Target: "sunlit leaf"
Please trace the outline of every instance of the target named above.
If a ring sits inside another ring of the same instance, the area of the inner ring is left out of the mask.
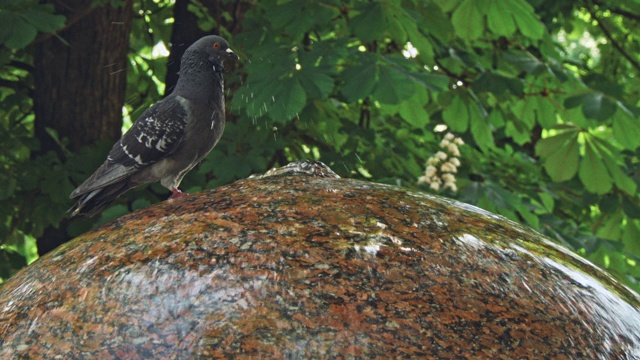
[[[592,142],[587,141],[585,145],[585,153],[583,158],[580,163],[579,176],[587,191],[598,194],[604,194],[611,190],[613,183],[612,179],[603,161]]]
[[[546,138],[541,140],[537,143],[535,148],[536,154],[542,157],[544,162],[544,167],[547,172],[554,182],[559,182],[569,180],[574,176],[578,170],[579,160],[578,132],[572,131],[566,131],[555,136]]]
[[[523,35],[532,39],[541,39],[544,33],[545,28],[541,21],[536,16],[533,8],[529,3],[524,0],[501,0],[509,3],[506,7],[515,21],[519,30]]]
[[[630,150],[634,150],[640,146],[640,120],[631,116],[628,112],[619,109],[614,115],[613,120],[613,133],[615,138],[621,145]]]

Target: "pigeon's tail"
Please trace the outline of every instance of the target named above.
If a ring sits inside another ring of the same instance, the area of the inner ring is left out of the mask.
[[[75,204],[67,211],[71,217],[80,216],[88,218],[94,216],[100,212],[114,200],[121,195],[130,189],[128,180],[124,180],[109,185],[105,187],[93,190],[75,197],[77,200]]]

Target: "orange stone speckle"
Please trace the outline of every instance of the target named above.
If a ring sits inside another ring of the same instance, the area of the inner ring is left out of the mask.
[[[0,288],[0,358],[155,358],[385,358],[399,357],[452,359],[477,358],[640,358],[640,298],[598,269],[527,228],[468,205],[391,186],[337,178],[319,164],[302,163],[208,191],[172,199],[128,215],[85,234],[38,260]]]

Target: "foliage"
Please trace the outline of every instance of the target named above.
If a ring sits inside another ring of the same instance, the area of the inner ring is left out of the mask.
[[[633,1],[467,0],[287,1],[266,0],[252,3],[242,18],[242,32],[225,34],[243,62],[229,74],[229,124],[219,147],[183,183],[187,190],[210,188],[299,158],[323,160],[341,175],[395,184],[430,192],[429,186],[417,182],[447,131],[464,139],[456,175],[458,192],[440,189],[438,193],[474,204],[526,224],[568,246],[638,290],[640,286],[640,200],[638,195],[640,132],[638,36],[640,5]],[[68,205],[68,187],[51,187],[50,168],[57,168],[58,184],[82,180],[96,163],[92,159],[74,167],[71,159],[104,157],[105,149],[73,155],[65,163],[54,157],[29,158],[36,145],[32,139],[28,67],[15,67],[16,62],[30,63],[28,51],[11,50],[1,56],[2,148],[3,183],[10,185],[0,193],[6,225],[0,225],[5,248],[16,248],[45,225],[60,222],[60,216],[48,214]],[[133,117],[161,95],[165,64],[151,55],[157,42],[167,43],[170,1],[150,1],[134,25],[127,113]],[[166,196],[159,186],[131,193],[103,213],[99,223],[136,208],[145,206]],[[44,211],[50,219],[41,218],[27,227],[13,221],[18,208],[37,214]],[[190,8],[207,28],[216,23],[198,0]],[[69,229],[73,236],[93,223],[75,222]],[[35,203],[29,196],[34,188],[44,189]]]

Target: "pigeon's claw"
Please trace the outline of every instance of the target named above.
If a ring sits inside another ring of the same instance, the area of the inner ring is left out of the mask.
[[[173,188],[175,189],[172,189],[172,194],[171,198],[178,198],[183,196],[187,194],[188,193],[184,192],[177,188]]]

